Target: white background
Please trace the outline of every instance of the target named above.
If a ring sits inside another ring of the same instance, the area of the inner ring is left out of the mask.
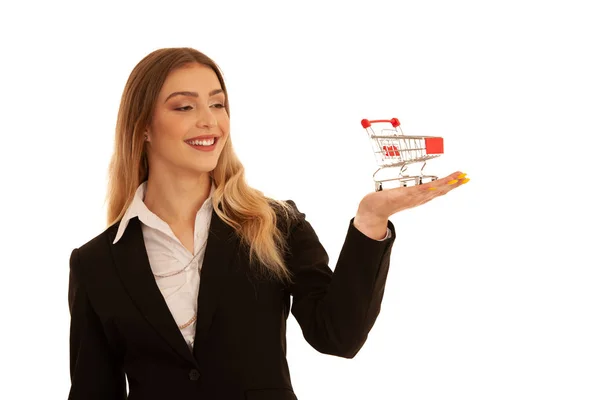
[[[66,399],[69,388],[67,283],[70,251],[105,230],[106,170],[113,144],[116,116],[123,85],[136,62],[158,47],[192,46],[213,58],[223,69],[230,94],[233,144],[246,167],[249,183],[277,199],[294,199],[314,227],[330,255],[332,270],[360,198],[373,189],[371,178],[375,165],[368,138],[359,120],[398,117],[406,134],[444,136],[445,155],[427,164],[426,171],[442,177],[459,170],[468,173],[472,181],[441,199],[391,217],[398,232],[381,313],[364,347],[353,360],[320,354],[305,341],[294,317],[288,319],[288,358],[295,392],[300,400],[332,399],[600,399],[600,293],[597,170],[600,98],[599,17],[592,1],[403,1],[333,2],[199,1],[153,2],[143,1],[106,5],[101,2],[5,2],[0,8],[1,53],[0,74],[2,270],[0,350],[1,399]]]

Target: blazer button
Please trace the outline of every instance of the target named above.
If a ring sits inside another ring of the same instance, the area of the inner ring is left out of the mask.
[[[189,379],[193,381],[195,381],[199,379],[200,378],[200,374],[198,370],[194,369],[192,369],[189,373]]]

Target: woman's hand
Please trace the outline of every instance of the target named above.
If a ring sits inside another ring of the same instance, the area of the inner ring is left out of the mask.
[[[470,178],[465,178],[466,174],[458,171],[446,177],[420,185],[407,187],[401,187],[374,192],[367,194],[360,203],[358,209],[354,222],[354,226],[365,235],[373,239],[383,239],[386,235],[388,218],[394,214],[427,203],[435,198],[446,194],[452,190],[468,182]]]

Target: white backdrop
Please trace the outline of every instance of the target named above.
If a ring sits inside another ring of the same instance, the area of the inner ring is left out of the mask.
[[[353,360],[320,354],[305,341],[294,317],[288,318],[288,358],[295,392],[300,400],[332,399],[598,399],[600,395],[600,276],[597,192],[600,76],[598,15],[592,1],[399,1],[337,2],[197,1],[125,2],[118,5],[64,1],[3,3],[0,7],[1,61],[0,65],[2,246],[1,334],[2,399],[66,399],[69,388],[67,284],[70,252],[104,230],[106,171],[113,144],[116,115],[123,86],[133,66],[148,53],[160,47],[192,46],[212,57],[223,69],[230,94],[233,143],[247,170],[248,182],[273,197],[294,200],[315,228],[330,255],[332,270],[359,200],[372,189],[373,155],[360,119],[399,118],[406,134],[444,136],[446,154],[427,164],[426,171],[443,176],[458,170],[468,172],[471,182],[446,196],[392,217],[398,233],[381,313],[364,347]]]

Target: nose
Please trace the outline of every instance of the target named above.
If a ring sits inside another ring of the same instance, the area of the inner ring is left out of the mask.
[[[217,126],[217,121],[210,108],[208,107],[204,107],[199,110],[199,115],[197,120],[197,124],[196,124],[198,128],[206,128],[210,129]]]

